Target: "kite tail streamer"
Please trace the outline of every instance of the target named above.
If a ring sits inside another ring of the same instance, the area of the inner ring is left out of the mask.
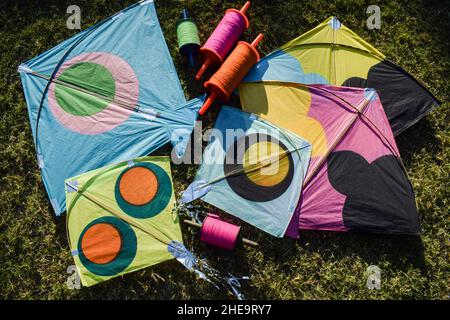
[[[196,208],[196,206],[192,204],[184,202],[183,200],[178,201],[180,202],[176,202],[174,209],[177,213],[177,214],[186,216],[197,223],[201,224],[202,222],[202,218],[201,220],[200,215],[205,216],[207,215],[207,212],[203,210]],[[184,192],[180,192],[179,195],[178,199],[182,199],[183,195]]]
[[[241,287],[240,280],[250,280],[250,278],[249,276],[245,276],[237,278],[230,274],[227,275],[229,276],[227,280],[228,284],[231,288],[234,294],[239,300],[243,300],[245,299],[244,295],[240,293],[238,289]]]
[[[225,276],[222,275],[220,271],[208,265],[205,259],[199,259],[179,241],[172,241],[168,246],[168,251],[182,264],[189,270],[195,272],[198,276],[211,284],[218,289],[223,288],[227,289],[231,293],[238,299],[241,300],[245,299],[244,295],[238,290],[241,287],[240,280],[250,280],[250,276],[236,277],[229,273]]]
[[[204,279],[214,285],[218,290],[220,288],[217,283],[225,287],[239,300],[245,299],[243,294],[238,291],[241,286],[240,281],[243,280],[250,280],[249,276],[236,277],[229,273],[225,276],[221,275],[221,272],[211,267],[207,264],[206,259],[197,259],[192,252],[192,246],[190,251],[181,244],[184,248],[181,247],[179,243],[174,243],[168,246],[173,250],[177,249],[176,253],[180,254],[180,259],[176,258],[189,270],[188,266],[194,267],[196,265],[192,262],[196,260],[198,268],[193,271],[201,278]],[[178,214],[186,216],[197,222],[201,226],[203,222],[200,216],[208,216],[207,212],[197,208],[194,205],[185,203],[181,200],[176,206],[175,210],[177,210]],[[179,260],[184,258],[181,254],[184,252],[186,255],[183,261]],[[206,270],[203,272],[199,270]],[[211,280],[212,277],[215,281]]]

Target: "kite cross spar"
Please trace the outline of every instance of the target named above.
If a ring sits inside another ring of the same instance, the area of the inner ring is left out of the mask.
[[[263,34],[259,34],[251,44],[247,42],[243,41],[238,42],[237,46],[217,72],[204,85],[211,94],[209,96],[199,111],[199,115],[203,115],[217,97],[218,98],[224,101],[228,100],[232,92],[236,89],[253,65],[259,61],[260,57],[256,48],[261,40],[263,39]]]

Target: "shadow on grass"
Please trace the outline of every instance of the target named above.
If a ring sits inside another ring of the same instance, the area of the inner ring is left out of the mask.
[[[397,145],[403,160],[407,163],[410,163],[414,154],[420,150],[425,149],[426,154],[434,155],[433,156],[434,161],[439,161],[435,156],[440,153],[442,149],[441,145],[436,137],[435,127],[431,124],[429,120],[425,117],[417,123],[409,128],[398,136],[396,138]]]
[[[272,257],[281,264],[288,261],[302,252],[306,252],[309,254],[320,253],[324,260],[331,263],[347,257],[359,257],[369,265],[376,264],[381,260],[390,262],[397,270],[406,270],[412,266],[420,269],[423,273],[425,270],[424,250],[422,241],[419,236],[404,236],[382,235],[355,233],[347,233],[324,231],[300,230],[300,237],[298,240],[290,239],[265,239],[261,241],[267,244],[260,247],[265,256]]]

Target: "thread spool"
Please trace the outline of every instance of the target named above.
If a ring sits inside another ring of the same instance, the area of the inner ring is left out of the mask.
[[[233,250],[238,242],[242,242],[243,244],[255,247],[258,246],[258,243],[242,237],[240,235],[240,227],[224,221],[220,219],[215,215],[209,215],[204,219],[203,225],[190,220],[184,220],[185,223],[189,225],[197,228],[201,228],[200,239],[201,241],[221,248],[227,250]]]
[[[259,58],[259,54],[256,48],[258,44],[263,38],[263,34],[259,34],[255,40],[250,44],[244,41],[238,42],[237,46],[216,73],[204,85],[210,94],[204,104],[199,111],[199,115],[203,115],[217,97],[218,98],[223,101],[227,101],[233,91],[237,88],[239,84],[254,64],[258,62]]]
[[[249,26],[249,21],[245,14],[251,3],[248,0],[240,10],[232,9],[228,9],[220,22],[206,42],[199,51],[204,60],[202,65],[195,77],[196,81],[200,79],[209,66],[214,65],[220,65],[225,59],[227,55],[238,40],[241,35]]]
[[[178,45],[180,54],[187,56],[190,66],[193,67],[195,63],[195,55],[197,55],[199,51],[200,45],[200,40],[197,26],[194,20],[189,17],[189,13],[187,9],[183,9],[180,20],[177,23],[176,29],[177,31]]]

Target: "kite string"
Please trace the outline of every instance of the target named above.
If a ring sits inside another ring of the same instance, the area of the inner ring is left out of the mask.
[[[216,53],[224,60],[226,56],[246,28],[246,20],[244,16],[236,11],[227,11],[224,16],[215,29],[204,45],[204,47],[209,49]]]
[[[132,105],[125,101],[122,101],[116,97],[113,99],[94,92],[89,91],[76,84],[75,84],[58,79],[52,79],[54,83],[63,85],[67,87],[92,96],[106,101],[110,104],[112,104],[117,107],[122,108],[151,116],[157,119],[168,120],[174,120],[169,116],[160,111],[152,111],[151,109],[143,108],[140,104]],[[47,76],[34,71],[30,73],[41,78],[48,80],[50,78]],[[153,106],[152,105],[151,108],[158,109]]]
[[[116,107],[121,107],[128,110],[133,111],[138,108],[142,113],[146,109],[141,109],[139,105],[134,105],[122,100],[116,96],[113,98],[108,97],[102,94],[90,91],[86,89],[75,83],[72,83],[64,80],[58,79],[53,79],[52,82],[78,91],[96,98],[102,99],[109,103],[109,104],[113,103]],[[34,71],[30,73],[47,80],[50,81],[48,76],[47,76]],[[117,91],[116,94],[117,96]]]
[[[222,220],[217,217],[219,216],[212,215],[208,215],[204,220],[200,232],[200,239],[201,241],[223,249],[231,251],[235,248],[240,232],[241,227]]]

